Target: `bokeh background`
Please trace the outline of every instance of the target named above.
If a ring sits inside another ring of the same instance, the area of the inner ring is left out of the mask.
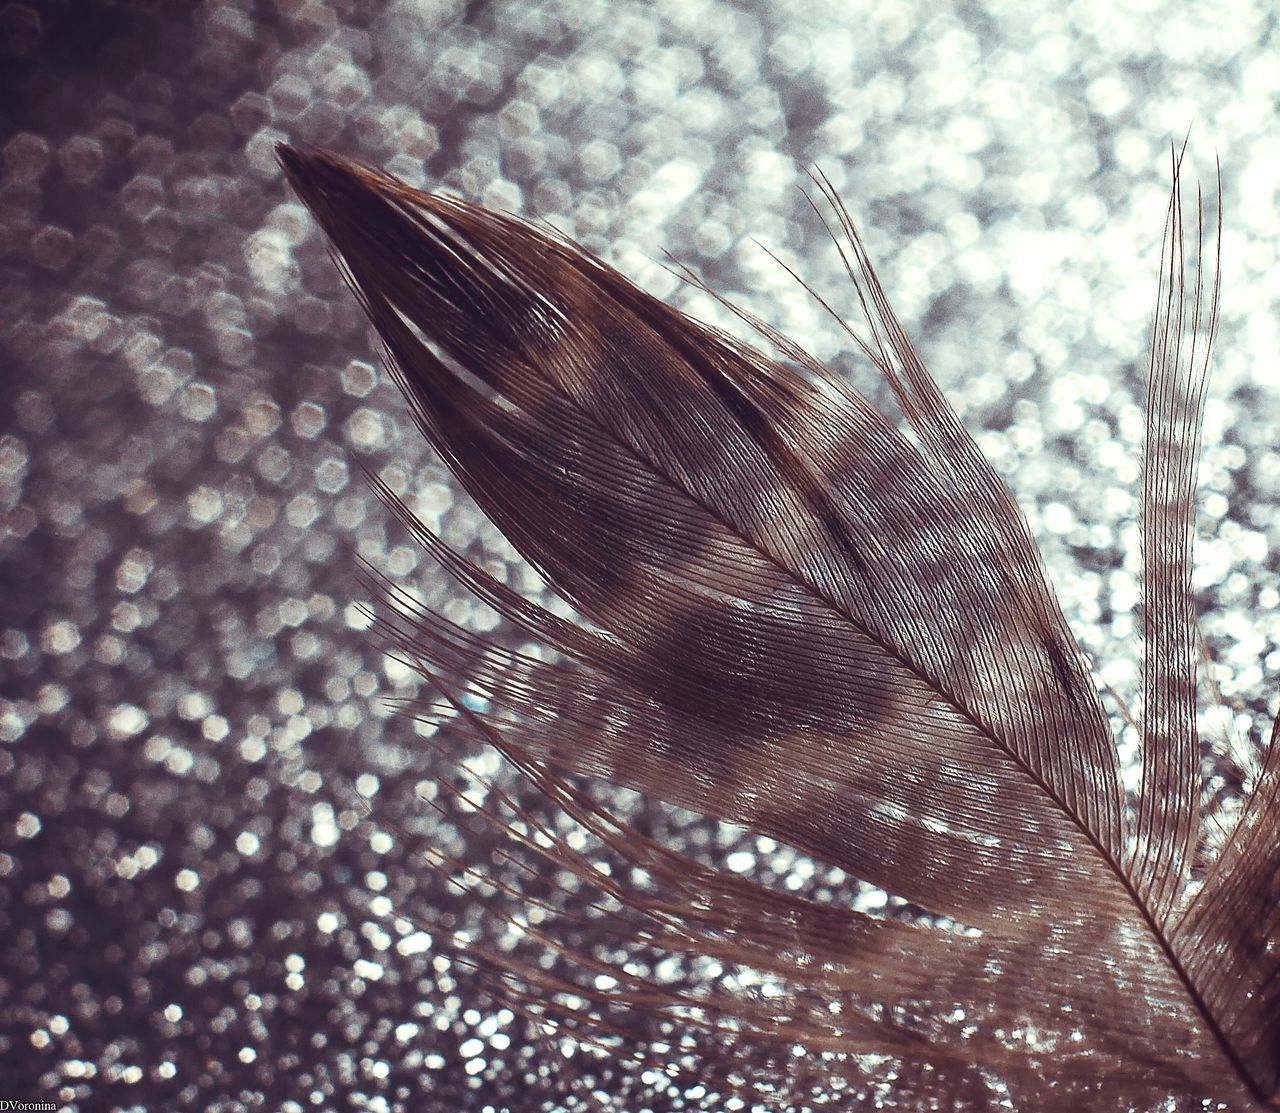
[[[370,643],[355,574],[361,557],[463,621],[490,623],[425,561],[364,485],[361,468],[377,471],[452,543],[537,591],[418,440],[311,222],[286,192],[272,152],[276,140],[329,146],[425,185],[552,221],[658,294],[720,323],[725,313],[666,269],[665,250],[876,394],[839,330],[761,247],[777,252],[842,311],[855,312],[838,260],[799,189],[810,166],[827,172],[862,225],[890,297],[943,386],[1024,505],[1081,640],[1120,697],[1135,698],[1136,500],[1142,364],[1174,145],[1190,131],[1188,170],[1216,205],[1215,154],[1224,188],[1223,309],[1202,476],[1199,588],[1223,706],[1206,724],[1217,750],[1246,768],[1274,705],[1280,662],[1280,405],[1277,310],[1280,299],[1280,41],[1274,4],[1258,2],[921,3],[691,0],[204,0],[4,0],[0,27],[0,1097],[77,1110],[671,1109],[718,1105],[694,1080],[563,1060],[473,989],[432,936],[466,923],[466,906],[386,826],[413,823],[424,841],[459,837],[449,818],[415,805],[441,759],[428,730],[393,716],[383,698],[413,689]],[[741,849],[742,836],[718,831],[710,846]],[[891,1084],[863,1098],[894,1108]]]

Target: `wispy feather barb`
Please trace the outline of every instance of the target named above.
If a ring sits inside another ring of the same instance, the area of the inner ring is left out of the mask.
[[[438,563],[522,633],[518,649],[463,629],[384,582],[380,631],[430,688],[415,714],[446,708],[458,727],[493,745],[619,866],[607,872],[517,802],[494,792],[482,811],[541,881],[528,895],[496,884],[474,897],[521,931],[519,948],[471,952],[508,1002],[579,1038],[644,1056],[678,1022],[706,1070],[780,1102],[854,1093],[865,1078],[892,1073],[898,1093],[976,1109],[1007,1102],[1026,1110],[1151,1108],[1170,1098],[1276,1105],[1280,1063],[1276,877],[1280,766],[1274,741],[1244,818],[1198,890],[1188,886],[1200,834],[1199,744],[1195,734],[1196,638],[1190,571],[1196,456],[1218,300],[1198,204],[1194,264],[1188,261],[1176,158],[1150,361],[1142,519],[1146,653],[1141,796],[1127,812],[1110,726],[1015,503],[931,379],[891,310],[856,230],[828,182],[818,178],[869,328],[860,344],[891,386],[912,437],[766,325],[761,330],[790,362],[774,360],[652,298],[572,243],[512,217],[421,191],[330,154],[279,150],[285,173],[321,225],[381,340],[418,425],[481,508],[579,617],[559,618],[450,549],[380,483],[376,490]],[[778,892],[645,837],[581,787],[586,774],[766,835],[911,902],[919,916],[873,914]],[[683,973],[654,974],[664,955]]]

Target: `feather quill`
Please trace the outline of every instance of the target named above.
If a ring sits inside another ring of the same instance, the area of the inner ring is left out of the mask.
[[[1145,662],[1141,792],[1127,807],[1110,725],[1015,502],[938,390],[893,314],[856,230],[832,188],[819,178],[869,330],[852,336],[890,385],[910,435],[770,327],[753,321],[783,358],[777,360],[681,315],[563,237],[476,205],[426,193],[332,154],[279,148],[285,175],[321,225],[423,433],[485,513],[574,613],[572,620],[536,604],[447,546],[375,479],[384,501],[439,564],[505,619],[518,638],[479,637],[381,580],[380,632],[431,693],[410,707],[492,745],[617,864],[608,872],[519,800],[492,791],[480,813],[541,881],[524,894],[493,883],[474,897],[520,930],[520,947],[473,949],[497,992],[529,1016],[616,1053],[655,1056],[677,1022],[707,1076],[779,1104],[863,1093],[867,1078],[892,1077],[897,1094],[961,1108],[1144,1109],[1175,1099],[1276,1107],[1280,1090],[1280,761],[1274,736],[1240,822],[1203,879],[1193,877],[1201,820],[1191,548],[1199,431],[1218,304],[1198,204],[1193,264],[1189,260],[1176,157],[1149,362],[1142,512]],[[917,914],[899,917],[781,892],[652,839],[589,792],[592,777],[749,829],[905,899]],[[440,852],[440,868],[475,877],[478,864]]]

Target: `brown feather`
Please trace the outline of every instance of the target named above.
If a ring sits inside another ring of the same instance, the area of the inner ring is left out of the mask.
[[[1091,677],[1043,574],[1037,548],[1012,498],[931,380],[891,310],[851,221],[825,180],[816,180],[842,227],[846,261],[871,330],[860,345],[892,387],[910,436],[766,325],[783,363],[679,314],[567,240],[514,218],[424,192],[330,154],[279,150],[283,169],[324,230],[424,434],[486,514],[575,614],[568,619],[537,605],[445,545],[381,483],[376,490],[431,555],[519,634],[507,640],[476,636],[383,581],[379,628],[392,650],[421,675],[429,693],[409,708],[492,745],[593,843],[590,853],[515,799],[491,791],[481,812],[538,884],[477,886],[475,897],[519,942],[468,951],[505,1001],[565,1034],[661,1065],[674,1021],[703,1067],[757,1099],[810,1100],[891,1076],[896,1092],[977,1109],[1009,1100],[1019,1109],[1145,1109],[1168,1099],[1274,1102],[1280,1087],[1276,839],[1280,772],[1274,741],[1244,818],[1198,890],[1189,882],[1199,844],[1201,787],[1195,717],[1197,640],[1189,581],[1196,457],[1219,290],[1202,273],[1203,228],[1189,278],[1176,160],[1150,363],[1143,509],[1146,663],[1141,796],[1127,813],[1116,748]],[[900,916],[778,891],[649,837],[586,789],[585,775],[751,830],[904,899],[916,912]],[[483,874],[465,855],[440,856],[440,868]]]

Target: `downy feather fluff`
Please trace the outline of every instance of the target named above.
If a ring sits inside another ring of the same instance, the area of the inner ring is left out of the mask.
[[[693,1063],[692,1074],[779,1108],[867,1099],[876,1078],[906,1102],[948,1108],[1084,1109],[1280,1105],[1279,762],[1274,734],[1241,817],[1222,850],[1205,865],[1196,713],[1198,642],[1190,585],[1197,447],[1219,294],[1201,218],[1184,230],[1176,158],[1149,359],[1142,500],[1144,679],[1140,792],[1126,803],[1115,742],[1093,680],[1044,576],[1036,545],[1011,496],[939,392],[895,318],[842,204],[819,177],[866,320],[865,337],[848,331],[889,384],[903,419],[889,419],[767,324],[748,318],[779,354],[773,359],[662,304],[573,243],[511,216],[425,192],[331,154],[280,148],[285,174],[324,230],[423,432],[477,504],[576,615],[544,609],[448,547],[381,483],[379,495],[438,563],[505,619],[516,638],[479,637],[381,580],[380,633],[426,684],[410,710],[489,743],[595,840],[588,854],[516,799],[492,791],[480,812],[539,881],[523,893],[495,881],[474,894],[512,924],[520,945],[472,950],[498,996],[551,1029],[635,1063]],[[594,777],[750,830],[905,899],[914,914],[868,911],[777,890],[650,838],[589,791]],[[439,869],[482,875],[484,864],[440,853]],[[664,955],[681,974],[656,976]]]

